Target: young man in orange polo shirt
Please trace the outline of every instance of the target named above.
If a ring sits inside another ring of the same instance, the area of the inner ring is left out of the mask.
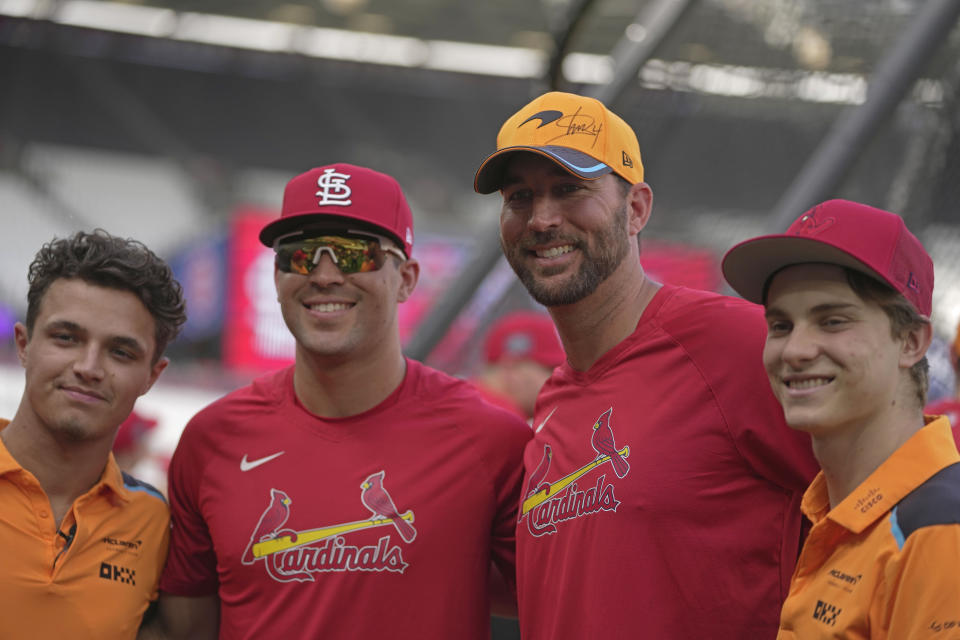
[[[724,259],[723,270],[729,284],[745,298],[765,305],[768,333],[763,358],[771,386],[782,405],[789,427],[811,434],[815,454],[822,469],[805,494],[801,508],[814,523],[800,557],[781,616],[778,638],[960,639],[960,458],[946,417],[923,417],[927,380],[926,352],[931,340],[933,262],[899,216],[854,202],[833,200],[814,207],[794,222],[785,234],[755,238],[735,246]]]
[[[133,640],[151,600],[156,599],[158,582],[167,551],[170,518],[164,498],[154,489],[121,472],[110,452],[119,426],[130,413],[137,398],[148,391],[167,364],[162,352],[186,319],[181,291],[168,266],[142,244],[97,231],[52,241],[41,248],[30,266],[26,322],[15,324],[16,351],[25,370],[25,389],[13,420],[0,420],[0,619],[0,639],[13,640],[68,638],[75,640]]]

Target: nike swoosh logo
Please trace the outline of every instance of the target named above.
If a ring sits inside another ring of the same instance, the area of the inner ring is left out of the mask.
[[[552,416],[558,408],[557,405],[536,428],[534,432],[536,433],[540,432],[547,422]]]
[[[246,453],[243,457],[240,463],[240,468],[242,472],[246,472],[266,463],[284,454],[284,450],[255,460],[248,461]]]

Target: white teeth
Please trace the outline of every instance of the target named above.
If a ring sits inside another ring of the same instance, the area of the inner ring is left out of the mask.
[[[814,378],[810,379],[788,381],[787,386],[792,389],[799,390],[804,390],[826,385],[830,382],[830,378]]]
[[[564,246],[555,247],[545,250],[536,252],[537,256],[543,258],[551,258],[573,251],[574,247],[571,245],[562,245]]]
[[[348,309],[350,305],[343,303],[323,303],[323,304],[310,305],[310,310],[318,312],[333,312]]]

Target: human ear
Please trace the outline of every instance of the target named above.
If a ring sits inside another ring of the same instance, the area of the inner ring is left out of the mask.
[[[909,369],[924,357],[932,341],[932,325],[928,322],[924,322],[916,326],[905,330],[901,337],[901,346],[899,363],[901,368]]]
[[[410,258],[400,264],[398,270],[401,280],[401,284],[398,290],[397,298],[399,303],[405,302],[412,294],[418,281],[420,268],[417,260]]]
[[[14,326],[14,335],[18,358],[22,366],[26,366],[26,358],[29,341],[29,332],[24,324],[18,321]]]
[[[629,227],[631,236],[641,232],[648,222],[652,211],[652,203],[653,195],[649,185],[643,182],[639,182],[632,185],[626,196],[626,203],[629,219]]]

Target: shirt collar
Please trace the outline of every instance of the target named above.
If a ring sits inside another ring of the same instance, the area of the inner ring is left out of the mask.
[[[126,489],[122,473],[111,451],[108,457],[107,462],[99,480],[84,496],[95,494],[104,491],[111,492],[124,502],[130,502],[132,493]],[[22,466],[15,460],[0,438],[0,476],[10,472],[23,470]],[[0,418],[0,431],[9,424],[9,420]]]
[[[825,477],[821,470],[805,493],[802,502],[802,510],[815,524],[824,518],[829,518],[841,526],[855,533],[860,533],[884,515],[918,486],[949,464],[960,461],[949,422],[944,416],[931,421],[915,433],[862,482],[853,492],[831,510]]]
[[[0,476],[10,472],[18,470],[22,468],[11,455],[6,447],[4,442],[0,438]],[[0,431],[9,424],[9,419],[0,418]]]

